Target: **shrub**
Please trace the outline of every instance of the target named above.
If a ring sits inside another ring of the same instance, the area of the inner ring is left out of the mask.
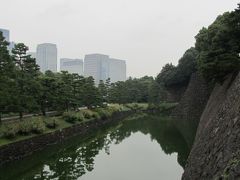
[[[77,122],[75,121],[78,121],[78,117],[77,117],[75,112],[66,112],[63,114],[63,118],[65,121],[73,124]]]
[[[44,120],[38,119],[34,120],[32,120],[32,132],[38,134],[39,134],[43,133],[45,129],[45,125],[43,121]]]
[[[93,117],[95,119],[101,119],[100,115],[96,112],[93,112],[92,118]]]
[[[78,121],[80,121],[80,122],[85,120],[84,116],[82,112],[78,112],[77,115]]]
[[[25,120],[19,123],[19,133],[23,135],[27,135],[31,133],[32,129],[32,121],[30,120]]]
[[[11,139],[15,137],[16,137],[17,134],[19,130],[19,128],[18,124],[7,124],[9,125],[4,125],[3,132],[3,136],[9,139]]]
[[[51,129],[55,129],[58,125],[58,119],[54,117],[52,118],[50,118],[44,121],[47,128]]]
[[[112,115],[111,114],[110,110],[106,108],[107,109],[99,108],[97,109],[96,110],[96,111],[99,115],[101,118],[108,118]]]
[[[85,109],[83,111],[82,109],[82,113],[84,117],[84,118],[89,119],[91,119],[93,116],[93,112],[91,110]]]

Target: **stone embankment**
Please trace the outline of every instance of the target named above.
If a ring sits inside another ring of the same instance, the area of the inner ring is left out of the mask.
[[[208,100],[210,93],[211,90],[200,73],[197,72],[193,74],[192,75],[186,90],[183,95],[178,105],[174,110],[172,114],[173,118],[176,122],[175,125],[176,125],[178,129],[183,130],[181,133],[182,133],[190,149],[194,140],[196,130],[202,113],[203,112]],[[183,131],[186,129],[188,129],[188,131]],[[193,137],[190,140],[189,137]]]
[[[193,147],[189,156],[186,168],[182,178],[184,180],[197,180],[220,179],[240,179],[240,152],[239,154],[240,146],[240,73],[236,76],[230,75],[221,86],[220,83],[214,87],[206,106],[201,116],[195,140]],[[196,95],[198,95],[198,90],[196,90]]]
[[[28,139],[13,143],[1,146],[0,149],[0,165],[2,165],[8,162],[21,159],[26,156],[30,155],[34,152],[44,149],[45,147],[49,145],[58,143],[68,138],[78,135],[85,135],[92,130],[103,126],[112,122],[115,122],[120,120],[134,113],[135,112],[129,111],[127,112],[120,112],[114,113],[112,117],[106,119],[102,119],[94,120],[81,124],[77,124],[67,128],[58,130],[51,133],[41,135]]]

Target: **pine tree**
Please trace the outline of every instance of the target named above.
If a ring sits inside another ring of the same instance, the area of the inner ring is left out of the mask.
[[[12,100],[11,96],[13,95],[12,92],[13,88],[12,87],[14,83],[14,64],[11,58],[7,49],[7,47],[9,44],[5,39],[2,34],[2,32],[0,32],[0,123],[1,121],[1,113],[4,112],[8,111],[11,106],[12,102]]]
[[[37,64],[36,65],[36,60],[29,55],[27,55],[28,47],[23,44],[24,43],[20,43],[15,45],[14,49],[12,51],[12,56],[14,61],[16,65],[16,82],[15,97],[16,108],[19,112],[20,118],[22,118],[24,112],[30,112],[37,111],[39,107],[37,100],[37,96],[39,95],[39,89],[40,85],[38,81],[37,82],[37,78],[39,74],[39,68]]]

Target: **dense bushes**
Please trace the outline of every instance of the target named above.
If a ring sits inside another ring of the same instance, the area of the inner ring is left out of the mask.
[[[185,52],[183,56],[179,61],[177,66],[175,66],[171,64],[167,64],[163,67],[161,71],[158,75],[156,79],[156,81],[160,84],[164,85],[165,87],[180,86],[184,85],[188,83],[191,76],[193,72],[195,72],[197,68],[197,59],[198,53],[195,48],[192,47]]]
[[[63,118],[65,121],[73,124],[77,122],[78,120],[79,122],[84,121],[84,114],[83,116],[82,112],[75,112],[69,111],[71,112],[65,112],[62,117],[63,117]]]
[[[177,103],[170,103],[165,102],[161,103],[157,105],[152,104],[148,106],[148,110],[157,111],[163,113],[167,113],[171,111],[173,109],[179,104]]]
[[[115,105],[106,106],[108,107],[103,108],[87,109],[83,109],[78,112],[70,111],[72,112],[66,112],[63,114],[63,118],[66,122],[73,123],[80,122],[85,120],[98,119],[105,119],[111,117],[113,113],[121,111],[125,110],[124,109],[122,105],[113,104]],[[129,105],[130,107],[130,104]]]
[[[5,137],[9,139],[14,138],[17,134],[19,131],[19,126],[15,124],[7,124],[9,125],[5,125],[3,131],[3,133],[4,137]]]
[[[59,125],[58,122],[59,121],[58,118],[54,117],[50,118],[46,119],[48,120],[44,120],[44,122],[47,128],[52,129],[54,129]]]
[[[24,135],[28,135],[32,133],[36,134],[40,134],[44,132],[45,128],[45,125],[42,119],[38,118],[40,119],[28,119],[21,122],[6,124],[4,126],[3,135],[7,138],[14,138],[17,134]]]
[[[195,46],[199,53],[198,60],[198,65],[200,70],[204,76],[206,80],[210,81],[221,82],[224,80],[225,76],[231,73],[238,72],[240,69],[240,55],[239,57],[240,49],[240,4],[237,10],[225,13],[217,18],[214,23],[207,28],[202,28],[196,37],[196,42]]]

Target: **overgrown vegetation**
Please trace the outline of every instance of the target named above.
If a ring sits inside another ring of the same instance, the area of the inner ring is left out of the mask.
[[[45,130],[45,126],[44,121],[40,118],[31,118],[21,122],[17,122],[6,124],[3,125],[3,136],[7,138],[13,138],[17,136],[17,134],[22,135],[28,135],[33,133],[34,134],[42,134]]]
[[[45,117],[43,116],[28,118],[23,121],[6,122],[0,126],[0,146],[1,144],[1,140],[6,139],[10,142],[14,142],[18,139],[23,139],[20,137],[31,137],[34,135],[45,133],[72,126],[74,124],[78,124],[87,122],[92,120],[101,119],[103,120],[111,117],[114,113],[122,111],[130,111],[131,109],[123,105],[115,104],[111,104],[106,107],[102,108],[88,109],[83,109],[79,111],[72,111],[64,112],[62,116],[56,117]],[[137,106],[141,107],[144,105],[140,104],[138,105],[131,105],[133,106]],[[129,103],[128,106],[131,106]]]
[[[156,80],[161,85],[166,86],[164,87],[181,86],[187,84],[190,78],[191,74],[197,70],[199,70],[203,75],[208,82],[222,82],[228,74],[238,72],[240,68],[240,5],[236,10],[231,12],[227,12],[222,15],[218,16],[216,20],[207,28],[202,28],[196,36],[196,42],[195,47],[188,49],[180,60],[177,66],[171,64],[167,64],[163,67]]]
[[[198,61],[199,68],[203,74],[205,78],[209,81],[213,80],[219,82],[223,81],[225,76],[231,73],[239,71],[240,65],[240,8],[240,4],[238,8],[234,11],[225,13],[217,18],[214,23],[207,28],[202,28],[199,33],[196,37],[196,48],[199,52]]]

